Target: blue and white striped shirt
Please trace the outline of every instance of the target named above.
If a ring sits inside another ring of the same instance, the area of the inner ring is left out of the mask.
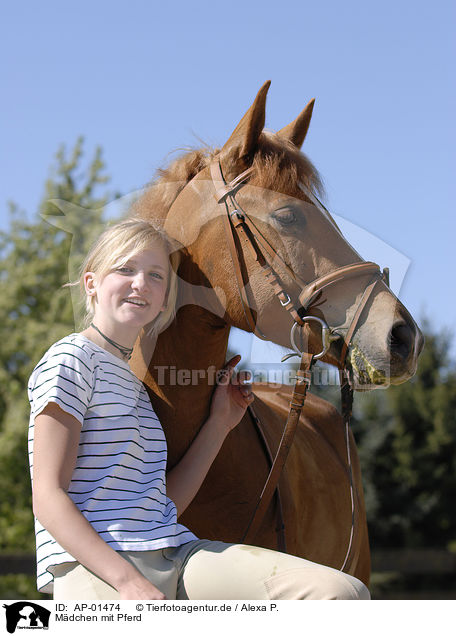
[[[69,496],[105,542],[117,551],[135,551],[154,550],[181,545],[197,538],[188,529],[178,523],[175,505],[166,495],[166,473],[167,447],[163,430],[144,387],[125,362],[100,347],[81,334],[75,333],[60,340],[49,349],[35,368],[30,378],[28,390],[31,409],[29,432],[29,451],[31,475],[33,480],[33,446],[35,418],[49,402],[55,402],[66,412],[74,416],[81,425],[80,440],[76,464],[68,490]],[[37,587],[41,592],[53,593],[53,565],[75,561],[55,540],[45,528],[35,519],[37,554]]]

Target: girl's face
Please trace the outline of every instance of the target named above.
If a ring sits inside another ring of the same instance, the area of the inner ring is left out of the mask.
[[[163,247],[159,245],[136,254],[123,265],[110,271],[100,280],[95,273],[87,272],[84,278],[87,293],[95,296],[95,306],[94,321],[97,326],[103,325],[112,329],[133,328],[138,330],[155,319],[165,306],[169,272],[169,261],[168,256]]]

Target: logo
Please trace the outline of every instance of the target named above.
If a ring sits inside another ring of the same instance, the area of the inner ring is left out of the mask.
[[[6,625],[8,633],[12,634],[18,629],[48,629],[49,623],[50,611],[37,604],[27,601],[23,601],[14,603],[10,605],[3,605],[6,611]]]

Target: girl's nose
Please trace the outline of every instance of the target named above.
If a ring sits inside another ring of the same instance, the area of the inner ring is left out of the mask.
[[[133,289],[144,289],[146,286],[146,281],[145,274],[142,272],[137,272],[132,281],[131,285]]]

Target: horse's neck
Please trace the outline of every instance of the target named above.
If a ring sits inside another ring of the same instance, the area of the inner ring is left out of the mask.
[[[229,326],[218,320],[209,312],[193,305],[186,305],[180,309],[174,322],[164,333],[160,334],[154,349],[149,339],[144,337],[132,360],[132,368],[148,387],[154,408],[164,428],[168,443],[169,454],[168,467],[172,467],[179,459],[191,443],[209,413],[210,403],[214,389],[216,371],[224,366],[229,332]]]

